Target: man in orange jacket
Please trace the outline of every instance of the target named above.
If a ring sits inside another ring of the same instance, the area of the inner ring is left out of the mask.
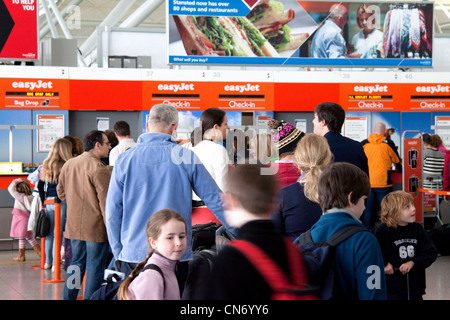
[[[399,158],[393,149],[388,143],[385,136],[386,128],[384,123],[379,122],[375,124],[374,131],[368,138],[362,142],[364,150],[368,160],[369,174],[371,187],[371,191],[366,203],[366,208],[364,213],[361,218],[362,223],[369,229],[373,228],[377,219],[377,214],[379,210],[381,201],[389,192],[393,191],[393,185],[391,180],[389,171],[394,163],[396,165],[397,171],[401,172],[401,164]]]

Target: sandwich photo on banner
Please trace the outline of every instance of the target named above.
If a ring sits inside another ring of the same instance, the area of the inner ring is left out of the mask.
[[[169,19],[169,55],[215,56],[262,57],[288,57],[293,54],[308,37],[313,30],[315,25],[312,20],[297,2],[293,1],[261,0],[244,16],[216,16],[194,15],[172,15]]]

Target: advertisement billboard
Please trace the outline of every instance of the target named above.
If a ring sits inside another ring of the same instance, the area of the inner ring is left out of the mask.
[[[0,59],[17,60],[38,60],[38,24],[37,20],[38,6],[37,0],[0,0]]]
[[[381,1],[369,2],[347,2],[275,0],[238,0],[194,1],[168,0],[167,5],[167,23],[169,63],[176,64],[266,65],[345,67],[432,67],[434,3]]]

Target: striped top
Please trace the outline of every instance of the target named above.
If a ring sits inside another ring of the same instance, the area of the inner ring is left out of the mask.
[[[423,179],[423,188],[442,189],[442,172],[443,172],[445,156],[442,152],[436,149],[424,148],[423,151],[423,165],[422,169]]]

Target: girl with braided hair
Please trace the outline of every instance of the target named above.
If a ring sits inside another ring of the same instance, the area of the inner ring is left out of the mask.
[[[118,291],[118,300],[180,300],[180,292],[175,270],[178,262],[185,250],[187,245],[187,231],[184,218],[178,213],[169,209],[163,209],[154,213],[150,218],[146,228],[147,237],[149,244],[149,253],[146,259],[137,265],[130,275],[121,284]],[[145,268],[149,265],[153,265],[153,268]]]

